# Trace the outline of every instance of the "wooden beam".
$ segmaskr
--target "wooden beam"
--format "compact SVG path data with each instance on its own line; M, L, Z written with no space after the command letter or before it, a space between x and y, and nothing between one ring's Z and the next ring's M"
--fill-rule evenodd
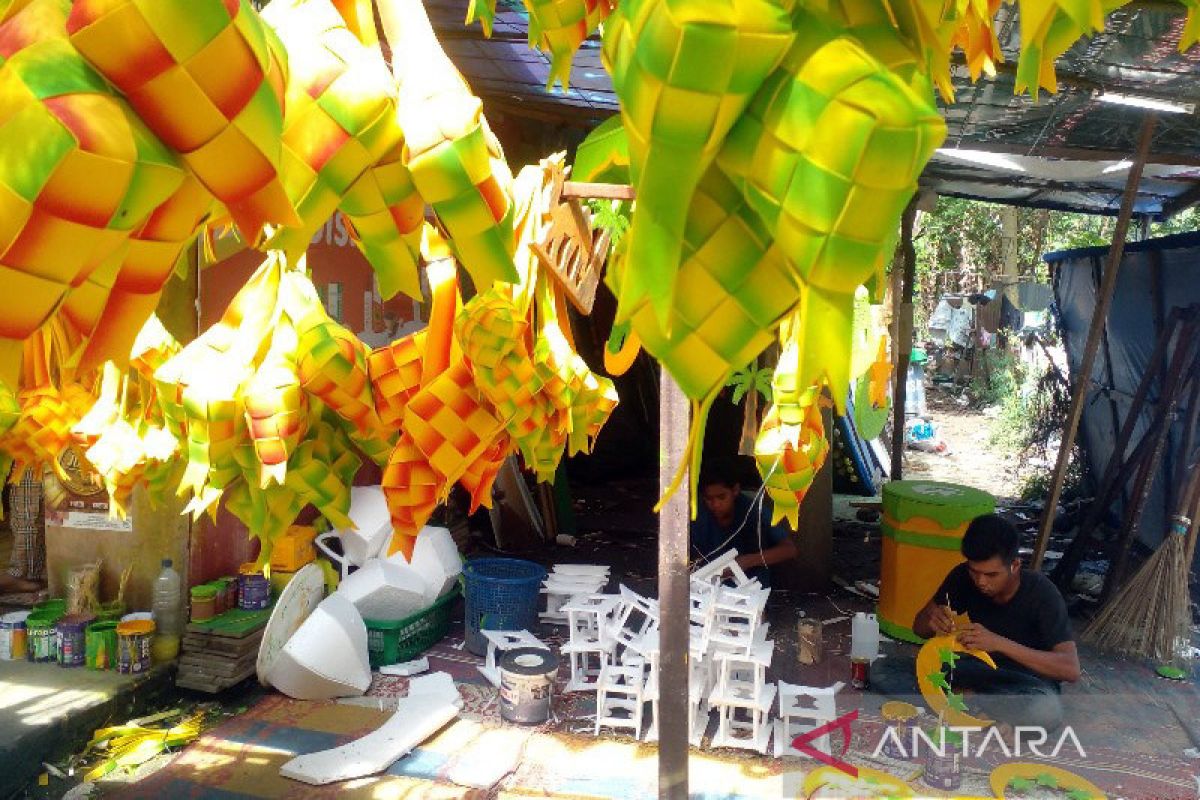
M666 800L684 800L688 799L689 695L690 591L688 569L689 541L689 480L685 482L666 503L659 514L658 581L660 608L660 635L658 736L659 798ZM690 405L682 390L666 370L662 368L660 375L660 449L659 481L660 494L666 491L678 469L683 466L687 451Z
M1094 162L1120 161L1129 157L1129 153L1124 151L1060 146L1039 146L1035 147L1007 144L1001 142L961 141L945 147L961 147L965 149L977 149L995 153ZM1174 153L1154 153L1148 157L1147 163L1162 166L1182 166L1189 167L1200 166L1200 156Z
M1150 113L1144 119L1136 154L1128 176L1122 200L1122 204L1090 326L1079 370L1075 378L1070 409L1067 416L1049 493L1045 503L1031 565L1034 570L1040 570L1049 539L1079 426L1102 333L1105 327L1115 289L1138 186L1147 160L1158 121L1157 114Z
M566 181L562 186L561 198L575 198L630 200L635 200L635 190L631 185Z
M900 298L894 298L897 319L896 338L894 345L896 353L893 398L893 424L890 480L901 480L903 476L904 439L907 374L911 360L913 321L913 303L916 253L913 241L915 221L917 212L917 197L913 196L902 215L900 241L902 277L900 287Z

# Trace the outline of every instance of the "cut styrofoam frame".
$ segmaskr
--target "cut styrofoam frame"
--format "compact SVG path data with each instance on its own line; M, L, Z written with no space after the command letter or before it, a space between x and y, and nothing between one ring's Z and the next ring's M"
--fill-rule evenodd
M268 675L269 683L283 693L297 699L307 700L326 699L363 694L370 685L371 677L367 648L367 631L361 616L347 599L335 594L322 601L295 633L276 657Z
M415 679L410 683L409 695L397 701L397 710L383 726L369 734L340 747L300 756L285 763L279 771L282 776L313 785L322 785L364 777L382 772L457 716L463 703L450 677L444 672Z

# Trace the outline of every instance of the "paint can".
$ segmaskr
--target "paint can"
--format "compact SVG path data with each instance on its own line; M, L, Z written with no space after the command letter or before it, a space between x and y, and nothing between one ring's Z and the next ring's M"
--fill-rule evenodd
M86 661L86 629L95 619L94 615L77 613L61 617L56 626L56 640L58 664L62 667L82 667Z
M54 662L57 658L57 638L55 626L58 619L61 615L53 616L44 616L34 613L26 620L27 644L27 660L35 662Z
M909 724L918 717L919 713L918 709L910 703L899 701L888 701L882 705L880 713L889 730L884 740L882 752L887 757L899 760L909 760L909 755L905 749L908 745L910 736L909 729Z
M865 690L869 688L870 684L870 660L863 658L851 658L851 684L854 689Z
M0 616L0 660L23 660L26 656L26 622L31 613L29 610L13 612Z
M948 731L944 733L945 741L940 740L935 730L928 736L935 746L924 745L928 750L924 763L922 781L929 786L944 792L952 792L958 789L962 783L961 738L957 734ZM941 743L940 753L938 747Z
M151 643L156 627L154 621L138 619L120 623L117 627L118 643L118 673L135 674L148 671L151 664Z
M505 651L499 661L500 680L499 697L500 715L503 720L520 724L541 724L549 718L555 678L558 670L558 657L549 650L535 647L521 647Z
M259 610L266 609L270 604L271 588L269 580L251 564L246 564L241 567L239 577L239 608L246 610Z

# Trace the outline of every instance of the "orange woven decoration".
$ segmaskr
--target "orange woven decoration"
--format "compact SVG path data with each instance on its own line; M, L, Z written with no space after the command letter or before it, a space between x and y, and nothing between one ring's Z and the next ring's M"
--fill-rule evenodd
M408 434L403 432L391 455L382 479L382 485L392 520L393 534L389 547L389 555L401 551L406 558L410 558L417 534L428 521L448 488L440 474L430 464Z
M466 362L460 360L414 395L403 418L402 429L439 474L445 487L458 480L470 464L483 455L500 431L502 424L491 411L477 389L471 369Z
M459 479L459 483L469 493L471 502L469 513L474 513L480 506L492 508L492 489L499 471L505 460L514 448L511 438L501 430L481 456L470 463Z
M772 525L787 517L793 530L798 529L798 516L799 506L828 455L829 445L826 437L816 387L808 390L803 423L793 427L782 423L775 407L771 405L765 416L755 443L755 459L766 490L773 502Z
M390 430L398 429L409 401L420 388L423 356L426 334L425 330L421 330L372 351L368 356L367 365L376 410L383 425Z

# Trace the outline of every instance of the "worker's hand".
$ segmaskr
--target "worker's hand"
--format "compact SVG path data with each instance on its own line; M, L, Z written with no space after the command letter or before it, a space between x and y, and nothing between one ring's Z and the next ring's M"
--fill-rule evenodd
M977 623L972 623L958 633L958 639L965 647L991 652L1001 649L1004 638L997 634L987 629L982 625Z
M937 635L949 635L954 632L955 620L953 613L949 606L938 605L934 604L929 621L930 626Z

